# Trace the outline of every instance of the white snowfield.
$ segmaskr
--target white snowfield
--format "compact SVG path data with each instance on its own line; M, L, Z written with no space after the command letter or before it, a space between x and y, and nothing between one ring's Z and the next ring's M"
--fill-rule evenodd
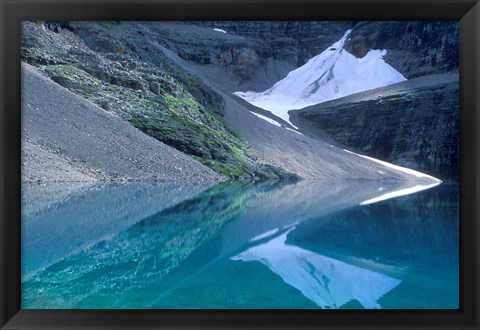
M249 248L230 259L247 262L252 261L259 261L282 278L284 282L295 288L307 298L322 308L338 308L353 300L358 300L364 308L375 309L381 307L378 301L381 297L399 285L402 281L383 274L351 265L335 259L312 252L286 243L288 233L294 229L294 227L286 232L262 244Z
M383 60L387 50L371 50L362 58L357 58L342 48L352 30L348 30L341 39L297 69L292 71L283 79L279 81L271 88L263 92L235 92L234 94L244 99L251 104L269 111L275 115L290 123L288 110L298 109L360 92L385 86L407 80L406 78Z
M257 117L266 121L269 123L279 127L281 127L281 124L278 122L272 119L257 113L250 111L251 113Z
M303 134L293 129L286 127L285 126L286 129L295 133L303 136Z

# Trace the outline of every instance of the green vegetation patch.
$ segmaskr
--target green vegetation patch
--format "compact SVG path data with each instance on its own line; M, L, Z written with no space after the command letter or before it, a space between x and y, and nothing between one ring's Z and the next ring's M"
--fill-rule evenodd
M212 122L208 125L174 113L172 113L169 120L162 120L162 118L155 118L138 115L132 115L130 122L137 128L149 135L181 151L190 155L212 169L221 174L231 177L247 177L254 176L254 170L252 166L248 165L248 161L253 162L253 155L250 149L243 140L225 130L222 126L222 122L213 122L214 118L207 118Z
M100 89L102 85L101 82L84 71L71 64L64 65L48 65L45 70L52 80L74 92L83 96L90 96Z

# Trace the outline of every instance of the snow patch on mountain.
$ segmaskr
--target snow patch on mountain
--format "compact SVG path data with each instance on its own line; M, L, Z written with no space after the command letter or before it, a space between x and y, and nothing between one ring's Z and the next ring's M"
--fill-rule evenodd
M250 111L252 114L261 119L267 121L267 122L276 126L281 127L281 124L274 120L265 116L259 114L254 112Z
M264 92L235 92L234 94L244 99L251 104L269 111L289 123L288 111L302 108L323 102L343 97L352 94L385 86L407 80L404 76L384 61L383 58L386 54L387 50L371 50L362 58L357 58L344 49L344 44L348 39L351 30L348 30L340 40L333 44L320 54L314 57L302 66L290 72L286 77Z
M442 182L440 179L434 177L424 173L400 166L390 163L371 157L352 152L346 149L342 149L348 153L357 155L364 158L380 164L392 169L409 174L415 176L419 178L427 178L438 184Z
M293 129L286 127L285 126L286 129L295 133L303 136L303 134Z

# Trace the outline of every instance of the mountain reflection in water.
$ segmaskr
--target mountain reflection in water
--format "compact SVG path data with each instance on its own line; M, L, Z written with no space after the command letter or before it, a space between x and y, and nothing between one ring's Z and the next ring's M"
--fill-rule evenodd
M130 184L74 187L68 185L24 186L22 215L22 308L319 308L458 308L458 186L445 184L412 194L365 205L360 204L380 196L415 186L404 182L358 181L302 181L295 182L269 181L251 183L243 182L227 182L215 186L174 184Z
M253 261L259 261L266 265L273 272L277 274L288 284L299 290L304 296L323 308L337 308L353 300L357 300L364 308L379 308L378 299L398 285L401 281L375 272L350 265L343 262L290 245L285 244L288 233L294 229L294 227L285 233L261 245L253 247L232 258L232 260Z

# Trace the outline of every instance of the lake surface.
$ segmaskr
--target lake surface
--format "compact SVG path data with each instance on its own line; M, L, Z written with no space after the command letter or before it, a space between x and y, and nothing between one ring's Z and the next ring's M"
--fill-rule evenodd
M348 181L314 182L304 180L297 182L229 182L214 186L206 184L138 184L104 185L56 184L23 186L22 225L22 308L116 308L165 308L169 309L200 308L297 309L336 308L430 309L459 308L459 234L458 185L445 184L404 196L383 200L399 191L411 191L414 184L376 181Z

